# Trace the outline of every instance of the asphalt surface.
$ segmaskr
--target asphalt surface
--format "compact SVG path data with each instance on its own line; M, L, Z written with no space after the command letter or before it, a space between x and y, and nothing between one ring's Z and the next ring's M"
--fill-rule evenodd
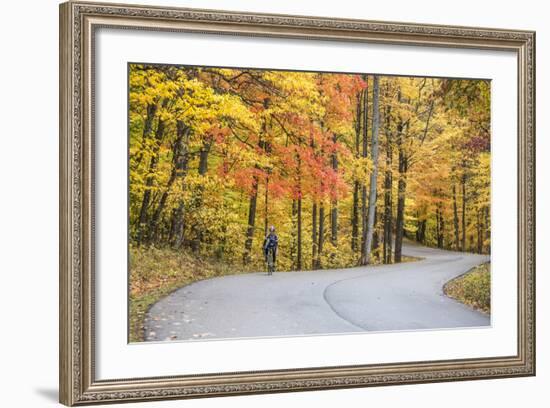
M360 267L346 269L275 273L270 277L264 272L221 277L197 282L178 289L152 306L145 317L145 341L153 341L234 338L243 337L308 335L375 331L456 328L490 326L490 317L445 296L442 288L446 282L489 260L488 256L440 250L405 242L403 254L425 258L419 261L388 265Z

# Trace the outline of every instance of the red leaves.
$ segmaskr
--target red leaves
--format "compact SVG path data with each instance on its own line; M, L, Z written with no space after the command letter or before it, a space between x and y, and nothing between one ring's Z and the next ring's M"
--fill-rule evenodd
M226 138L230 135L231 131L230 129L226 127L222 127L218 125L214 125L208 130L207 135L208 135L213 138L214 142L218 144L225 142Z
M350 192L345 179L345 162L353 153L334 136L339 132L344 134L354 120L356 112L357 94L367 88L367 83L360 75L344 74L315 74L297 79L292 85L300 89L300 81L304 81L305 90L314 85L318 92L312 94L311 104L301 102L294 104L287 102L288 83L278 84L276 75L265 80L261 71L233 70L217 74L220 82L225 84L224 90L231 90L246 100L248 110L257 118L259 131L253 134L251 130L238 129L237 134L219 124L214 125L206 132L213 140L221 159L217 161L217 172L223 179L231 179L239 190L251 195L268 185L269 198L294 199L309 197L317 201L339 199ZM342 163L338 170L334 168L333 158Z
M246 168L242 168L238 169L233 172L233 178L237 186L246 192L250 195L253 195L257 190L258 185L260 180L264 180L267 173L259 168L251 167Z
M464 147L471 152L475 153L486 152L490 150L490 136L477 135L471 137L464 143Z

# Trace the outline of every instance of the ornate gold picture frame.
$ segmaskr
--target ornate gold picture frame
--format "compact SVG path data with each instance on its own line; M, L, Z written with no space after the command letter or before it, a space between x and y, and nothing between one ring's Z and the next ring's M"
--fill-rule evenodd
M526 376L535 375L535 32L528 31L429 25L221 11L79 2L67 2L60 5L60 330L60 402L69 406L94 403L123 402L356 387ZM349 43L368 43L385 45L442 47L448 49L468 49L513 52L517 58L517 162L517 226L517 352L512 355L497 355L489 357L376 364L362 364L182 375L102 379L96 377L95 310L96 289L95 216L95 100L95 33L100 28L131 30L231 35L242 37L268 37L276 39L320 40Z

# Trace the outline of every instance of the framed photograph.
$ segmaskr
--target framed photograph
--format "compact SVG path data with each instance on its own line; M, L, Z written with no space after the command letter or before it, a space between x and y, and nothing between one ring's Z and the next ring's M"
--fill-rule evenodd
M524 376L535 375L535 33L530 31L431 25L84 2L68 2L60 5L60 401L67 405L121 402Z

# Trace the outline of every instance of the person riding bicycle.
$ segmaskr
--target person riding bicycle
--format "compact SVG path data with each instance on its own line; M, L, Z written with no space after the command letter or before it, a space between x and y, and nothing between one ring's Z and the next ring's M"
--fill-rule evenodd
M263 245L264 254L267 264L268 262L268 255L270 250L272 251L273 261L273 267L276 263L276 258L278 243L278 237L275 232L275 227L271 225L269 234L265 237Z

